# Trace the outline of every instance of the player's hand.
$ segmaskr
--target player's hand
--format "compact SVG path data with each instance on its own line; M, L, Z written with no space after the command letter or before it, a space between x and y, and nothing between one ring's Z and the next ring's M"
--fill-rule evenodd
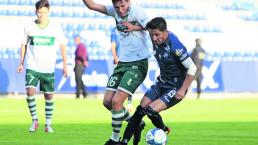
M24 66L22 64L18 66L17 71L19 73L23 72L24 68Z
M68 76L68 71L66 66L64 66L63 71L63 76L66 77Z
M128 28L124 31L129 32L134 31L134 25L132 23L128 22L123 22L122 25Z
M179 100L184 98L185 96L185 91L178 90L176 93L175 97L177 97L175 98Z
M114 59L114 64L118 64L118 58L116 56Z

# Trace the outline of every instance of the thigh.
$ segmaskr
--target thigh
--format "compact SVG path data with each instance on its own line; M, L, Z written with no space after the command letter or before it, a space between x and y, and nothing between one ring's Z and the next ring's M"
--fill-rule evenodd
M176 88L174 88L170 87L173 89L166 89L160 98L161 102L162 101L166 104L167 108L169 108L175 105L181 101L183 99L177 99L175 96L177 91Z
M55 80L54 73L40 73L40 78L39 76L40 82L40 91L41 91L48 94L54 93L54 84Z
M124 72L114 72L109 78L106 89L108 90L115 91L116 91L121 81L121 79L123 76Z
M39 73L32 70L28 69L26 71L25 80L25 84L26 88L36 88L39 81L38 74Z
M148 68L148 62L146 61L140 60L142 61L130 62L126 65L128 66L124 66L128 69L127 70L124 74L118 87L118 89L122 90L126 92L131 95L133 94L138 87L144 80L147 74Z
M151 102L152 102L160 98L162 94L159 82L158 82L154 84L153 84L149 90L147 90L147 91L144 96L145 96L151 100Z

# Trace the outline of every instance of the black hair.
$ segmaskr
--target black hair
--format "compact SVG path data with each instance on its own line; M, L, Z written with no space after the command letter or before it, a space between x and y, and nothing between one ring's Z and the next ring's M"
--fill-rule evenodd
M129 1L127 0L112 0L112 2L113 4L120 1Z
M164 18L162 17L156 17L154 18L150 21L147 23L146 28L147 29L157 29L161 31L163 31L167 30L167 24Z
M35 4L36 10L37 10L43 7L47 7L49 10L50 5L48 1L49 0L39 0L36 4L36 6Z

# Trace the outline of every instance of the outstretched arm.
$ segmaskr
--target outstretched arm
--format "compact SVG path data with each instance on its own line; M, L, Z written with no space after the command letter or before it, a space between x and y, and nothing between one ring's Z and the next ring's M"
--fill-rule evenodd
M107 14L107 11L105 5L95 3L93 0L83 0L84 4L91 10L94 10L104 14Z

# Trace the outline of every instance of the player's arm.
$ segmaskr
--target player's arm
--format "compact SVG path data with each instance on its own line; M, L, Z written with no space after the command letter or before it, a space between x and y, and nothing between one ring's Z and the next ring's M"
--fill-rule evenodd
M107 14L106 6L101 4L96 3L92 0L83 0L84 4L91 10L94 10L104 14Z
M195 74L197 70L197 69L194 63L190 57L189 57L182 62L182 63L185 68L187 68L187 74L185 79L181 87L177 92L176 98L178 99L182 99L184 97L187 90L190 86L192 82L194 79Z
M124 31L130 32L133 31L141 31L145 29L141 26L137 25L133 25L133 24L129 22L125 22L122 24L128 28Z
M116 42L114 41L112 42L111 43L111 49L112 55L114 59L114 63L117 64L118 62L118 58L116 50Z
M64 44L60 44L61 53L62 57L63 65L63 75L66 77L68 75L67 66L67 58L66 49L66 45Z
M18 74L19 73L23 72L24 68L24 62L27 48L27 45L22 44L20 52L20 62L18 67L17 70Z

